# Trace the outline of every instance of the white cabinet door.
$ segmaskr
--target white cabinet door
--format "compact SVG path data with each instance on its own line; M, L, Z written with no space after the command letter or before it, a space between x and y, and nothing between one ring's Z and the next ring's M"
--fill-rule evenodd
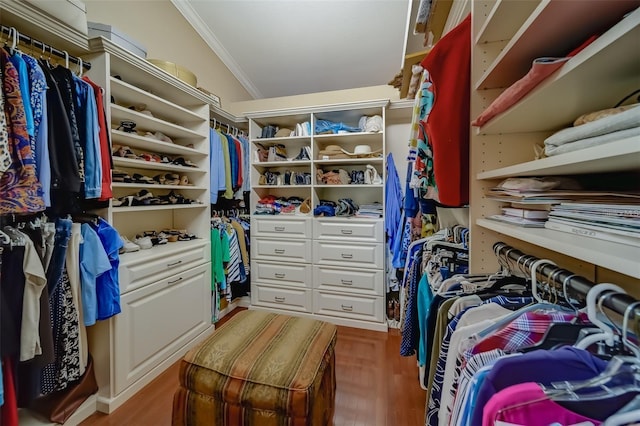
M210 326L211 302L210 287L211 271L210 262L184 272L163 279L153 284L121 296L122 313L114 317L114 333L113 337L114 353L114 393L118 394Z

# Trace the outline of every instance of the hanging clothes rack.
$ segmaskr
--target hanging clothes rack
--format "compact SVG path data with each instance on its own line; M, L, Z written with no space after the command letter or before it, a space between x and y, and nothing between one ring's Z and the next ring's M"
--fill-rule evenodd
M66 52L55 48L41 41L21 33L14 28L1 25L0 28L0 32L4 34L10 35L15 32L18 36L18 41L26 44L36 49L41 49L45 53L49 53L69 61L77 65L81 65L86 70L91 69L91 64L79 58L70 55Z
M224 123L219 120L215 118L211 118L210 120L210 124L212 128L216 129L217 128L223 131L223 127L224 125L227 129L227 133L232 134L235 136L245 136L245 131L234 126L229 125L228 123Z
M597 284L566 269L559 268L553 264L545 263L535 269L539 276L549 280L559 288L564 288L580 296L584 299L591 288ZM526 254L502 242L498 242L494 244L493 248L496 255L516 264L520 269L529 274L531 273L531 266L541 259ZM616 293L608 296L603 300L602 305L612 310L623 316L632 303L637 305L637 300L631 296L626 294ZM632 307L636 316L636 309Z

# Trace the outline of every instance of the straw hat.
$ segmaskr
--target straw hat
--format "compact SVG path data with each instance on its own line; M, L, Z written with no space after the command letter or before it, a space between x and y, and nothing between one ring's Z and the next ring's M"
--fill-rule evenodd
M356 145L353 152L351 152L341 149L343 153L351 157L358 157L362 158L369 157L373 157L382 152L382 148L374 151L369 145Z
M340 146L336 145L329 145L324 149L319 151L318 158L319 160L342 159L347 159L350 157L344 153Z

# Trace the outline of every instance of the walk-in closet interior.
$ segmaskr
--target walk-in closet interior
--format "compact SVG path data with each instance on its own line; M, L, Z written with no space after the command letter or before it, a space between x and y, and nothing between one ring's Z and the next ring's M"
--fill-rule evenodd
M459 426L640 425L640 0L383 0L374 2L153 0L147 1L65 0L0 0L0 362L0 426L148 424L182 426L271 424L328 425ZM318 340L295 329L298 320L318 325ZM310 360L317 360L308 390L299 386ZM325 62L305 69L304 52ZM368 46L352 49L351 41L369 34ZM252 334L258 318L271 336ZM279 387L268 381L285 372L289 381ZM304 14L308 31L292 34ZM248 29L262 19L266 33ZM279 320L289 334L274 331Z

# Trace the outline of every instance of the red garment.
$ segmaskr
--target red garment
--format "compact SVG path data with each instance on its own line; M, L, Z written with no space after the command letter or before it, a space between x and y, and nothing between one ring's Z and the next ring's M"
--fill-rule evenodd
M439 202L448 206L461 206L469 203L469 157L470 121L470 84L471 16L469 16L437 42L421 64L429 73L433 85L434 103L426 123L427 136L433 148L433 163L436 184L439 196Z
M241 189L243 182L243 153L242 144L234 136L233 139L238 155L237 156L237 166L238 174L237 180L235 183L235 188Z
M15 385L13 377L13 370L11 360L8 356L2 360L2 366L4 398L4 403L0 408L1 415L0 416L0 425L5 426L18 426L18 411Z
M94 94L96 99L98 120L100 129L99 133L101 157L102 175L102 180L101 193L99 199L103 201L112 198L112 190L111 186L112 180L111 172L112 168L111 157L111 151L109 137L109 130L106 123L102 92L102 88L91 81L88 77L85 76L81 78L94 89Z

